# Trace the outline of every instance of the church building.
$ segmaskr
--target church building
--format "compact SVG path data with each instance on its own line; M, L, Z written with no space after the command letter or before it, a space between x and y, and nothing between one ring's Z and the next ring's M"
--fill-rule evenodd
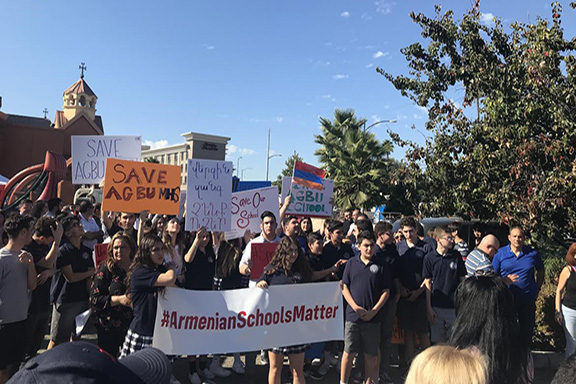
M57 111L53 122L46 118L16 115L2 111L0 97L0 175L10 178L27 167L43 163L48 150L61 154L68 160L71 156L71 135L104 135L101 116L96 115L97 96L88 85L84 79L84 71L85 67L82 63L80 79L63 92L63 110Z

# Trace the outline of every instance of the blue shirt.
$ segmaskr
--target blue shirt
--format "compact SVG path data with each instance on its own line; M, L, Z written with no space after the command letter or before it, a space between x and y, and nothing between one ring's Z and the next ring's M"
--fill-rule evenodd
M409 247L405 239L403 240L397 244L397 251L400 256L395 265L395 272L394 276L399 279L400 283L406 288L410 290L414 290L419 289L423 281L422 273L423 265L423 261L426 254L434 251L434 248L428 243L419 239L413 247Z
M433 307L448 308L454 308L454 303L453 299L456 289L460 283L460 279L466 275L466 269L460 253L454 250L449 250L444 256L435 251L427 254L424 259L423 270L423 278L432 280L432 292L431 303Z
M361 259L359 255L350 259L346 264L342 280L344 284L346 284L355 303L365 309L370 310L377 304L384 291L390 287L389 275L386 270L382 265L378 265L374 256L366 265ZM355 322L364 322L354 310L348 304L346 307L346 321ZM369 322L380 322L380 311Z
M535 270L541 271L544 270L544 265L539 252L525 245L517 258L511 250L510 245L499 249L494 258L492 264L495 272L501 276L505 277L511 274L515 274L519 276L518 282L509 285L516 301L532 301L536 299L539 289L535 279Z

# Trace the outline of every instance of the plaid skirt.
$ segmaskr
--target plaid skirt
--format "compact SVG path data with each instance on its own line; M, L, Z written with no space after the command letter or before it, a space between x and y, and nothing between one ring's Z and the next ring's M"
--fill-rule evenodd
M128 329L124 342L122 346L119 358L122 358L126 356L134 353L138 351L152 346L153 337L141 335L135 332L130 329Z
M303 344L301 345L297 345L282 347L275 347L269 350L275 354L279 354L286 355L303 353L310 348L310 344Z

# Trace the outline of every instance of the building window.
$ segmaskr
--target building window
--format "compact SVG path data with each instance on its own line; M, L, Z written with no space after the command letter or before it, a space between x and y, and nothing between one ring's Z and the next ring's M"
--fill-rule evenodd
M164 164L165 162L165 160L164 155L161 155L160 158L160 163Z

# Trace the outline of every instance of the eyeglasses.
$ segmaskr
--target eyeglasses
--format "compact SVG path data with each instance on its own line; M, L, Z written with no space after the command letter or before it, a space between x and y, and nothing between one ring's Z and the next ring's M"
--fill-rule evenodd
M440 238L447 241L454 241L454 237L450 236L446 236L448 237Z

